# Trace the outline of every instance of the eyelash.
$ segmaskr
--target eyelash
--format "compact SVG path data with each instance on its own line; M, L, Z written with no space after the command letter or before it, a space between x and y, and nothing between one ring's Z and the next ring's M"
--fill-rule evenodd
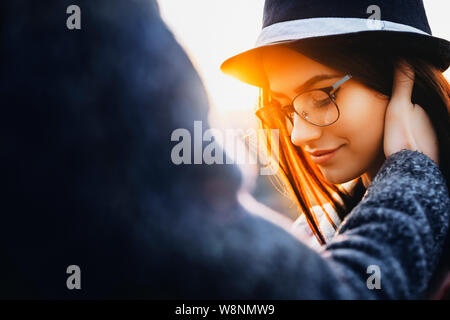
M292 109L291 105L285 105L281 106L281 103L276 100L278 104L279 104L281 109L288 111L286 110ZM340 91L341 87L340 87L333 93L335 98L336 100L338 96L338 94Z

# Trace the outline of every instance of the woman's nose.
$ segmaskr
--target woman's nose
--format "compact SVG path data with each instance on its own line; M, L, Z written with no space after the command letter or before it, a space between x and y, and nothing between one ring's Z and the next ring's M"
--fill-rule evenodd
M300 147L305 145L312 141L319 139L322 135L323 128L312 124L308 122L304 119L297 115L295 115L294 119L294 123L291 135L291 142L295 145Z

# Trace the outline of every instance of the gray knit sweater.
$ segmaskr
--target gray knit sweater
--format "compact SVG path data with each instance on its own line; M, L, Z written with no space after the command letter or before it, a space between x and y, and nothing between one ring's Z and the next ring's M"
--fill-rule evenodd
M444 177L436 164L426 155L418 151L402 150L387 158L369 187L365 196L355 208L344 219L332 240L318 252L300 242L288 238L273 226L255 218L243 217L220 234L220 240L208 239L209 247L220 242L222 250L208 257L210 263L226 266L227 272L222 272L221 267L214 270L220 284L220 297L243 298L308 299L424 299L432 275L440 258L448 226L450 211L450 201Z
M394 154L387 159L369 187L366 197L353 209L340 226L335 237L324 249L322 253L334 274L346 285L349 298L419 298L423 296L431 276L439 259L447 230L450 211L450 204L448 192L442 173L431 159L422 153L415 151L403 150ZM368 289L366 280L374 271L366 272L369 265L378 266L381 273L381 289Z

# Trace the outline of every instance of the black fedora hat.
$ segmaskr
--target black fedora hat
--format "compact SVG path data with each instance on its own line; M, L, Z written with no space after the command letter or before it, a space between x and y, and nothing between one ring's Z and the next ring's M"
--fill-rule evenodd
M305 41L309 39L326 39L368 37L383 44L385 50L391 47L399 48L409 54L413 53L424 58L434 65L443 72L450 66L450 42L444 39L433 36L428 21L422 0L348 0L344 1L328 0L265 0L263 23L263 28L257 40L255 47L232 57L222 63L221 69L224 73L237 78L244 82L261 87L267 85L267 80L264 75L261 60L261 50L266 47Z

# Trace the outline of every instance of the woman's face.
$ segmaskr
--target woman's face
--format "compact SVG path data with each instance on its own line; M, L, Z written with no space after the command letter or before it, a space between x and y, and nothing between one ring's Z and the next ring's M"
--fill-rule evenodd
M307 151L327 150L339 148L329 159L322 163L317 164L325 178L332 183L337 184L346 182L361 176L371 181L384 161L383 143L384 121L385 112L389 98L351 79L342 85L336 95L336 100L340 113L339 120L329 126L321 127L312 124L295 114L291 137L293 144ZM290 104L296 95L296 89L312 78L318 75L330 75L334 77L316 82L309 89L323 88L332 85L346 75L313 60L293 50L282 47L272 47L263 52L263 58L264 68L269 80L272 98L280 102L282 106ZM307 152L307 156L314 158Z

